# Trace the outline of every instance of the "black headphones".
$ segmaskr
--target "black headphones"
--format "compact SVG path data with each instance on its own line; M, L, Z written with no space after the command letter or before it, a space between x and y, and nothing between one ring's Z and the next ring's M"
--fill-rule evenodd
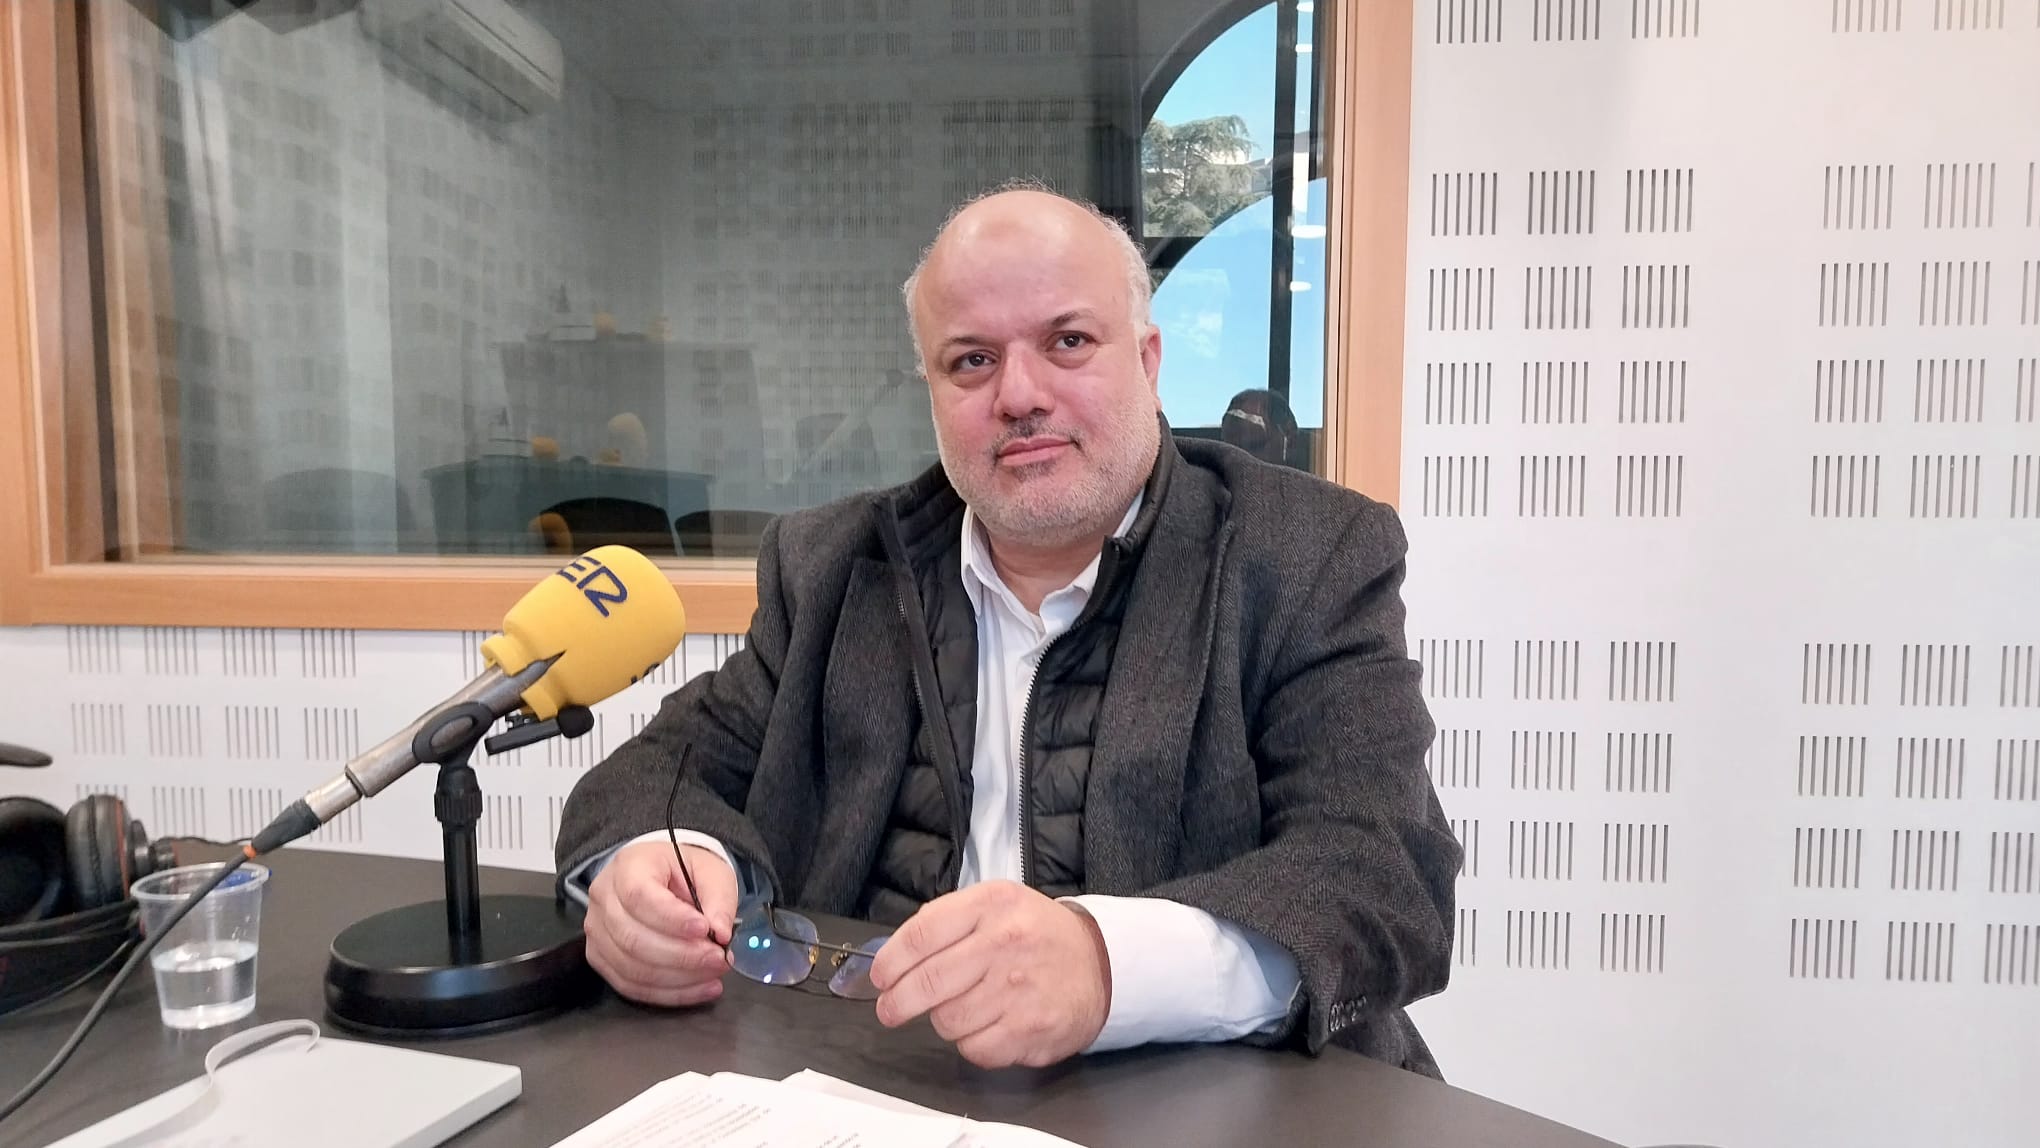
M55 996L91 978L139 934L138 910L129 890L137 879L175 865L169 842L151 841L141 823L130 818L124 801L111 795L92 795L63 812L39 799L22 796L0 797L0 1017ZM0 764L41 767L51 762L45 754L0 744Z

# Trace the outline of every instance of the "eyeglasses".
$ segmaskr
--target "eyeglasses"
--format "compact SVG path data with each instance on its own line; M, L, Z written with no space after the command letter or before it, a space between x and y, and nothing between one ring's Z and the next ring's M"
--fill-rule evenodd
M808 982L826 956L829 992L841 998L875 1001L881 994L870 978L872 959L891 934L876 936L853 948L821 942L815 922L798 913L776 908L769 900L741 906L728 940L721 945L734 972L765 984L797 986ZM677 838L675 808L687 752L684 748L666 808L667 833L693 905L700 911L701 899Z

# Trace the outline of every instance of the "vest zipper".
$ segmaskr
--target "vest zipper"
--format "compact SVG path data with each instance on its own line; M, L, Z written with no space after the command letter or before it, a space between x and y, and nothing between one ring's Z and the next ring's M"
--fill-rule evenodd
M1033 813L1031 797L1028 787L1028 766L1031 754L1030 737L1032 718L1041 675L1048 664L1049 655L1070 630L1066 630L1049 640L1043 649L1030 682L1022 712L1016 778L1016 793L1018 804L1018 845L1022 885L1030 885L1030 832Z

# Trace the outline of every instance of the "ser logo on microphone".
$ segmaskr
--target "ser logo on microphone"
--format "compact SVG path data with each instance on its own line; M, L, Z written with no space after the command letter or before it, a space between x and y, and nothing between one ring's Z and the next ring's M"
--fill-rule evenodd
M628 598L628 591L621 579L602 562L582 556L555 573L575 585L605 618L610 616L609 603L623 603Z

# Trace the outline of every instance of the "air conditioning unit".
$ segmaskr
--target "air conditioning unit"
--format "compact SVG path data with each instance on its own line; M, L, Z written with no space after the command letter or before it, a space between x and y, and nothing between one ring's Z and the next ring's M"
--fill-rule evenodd
M359 13L365 33L444 89L492 118L505 119L534 114L558 104L563 92L564 57L558 39L505 0L363 0Z

